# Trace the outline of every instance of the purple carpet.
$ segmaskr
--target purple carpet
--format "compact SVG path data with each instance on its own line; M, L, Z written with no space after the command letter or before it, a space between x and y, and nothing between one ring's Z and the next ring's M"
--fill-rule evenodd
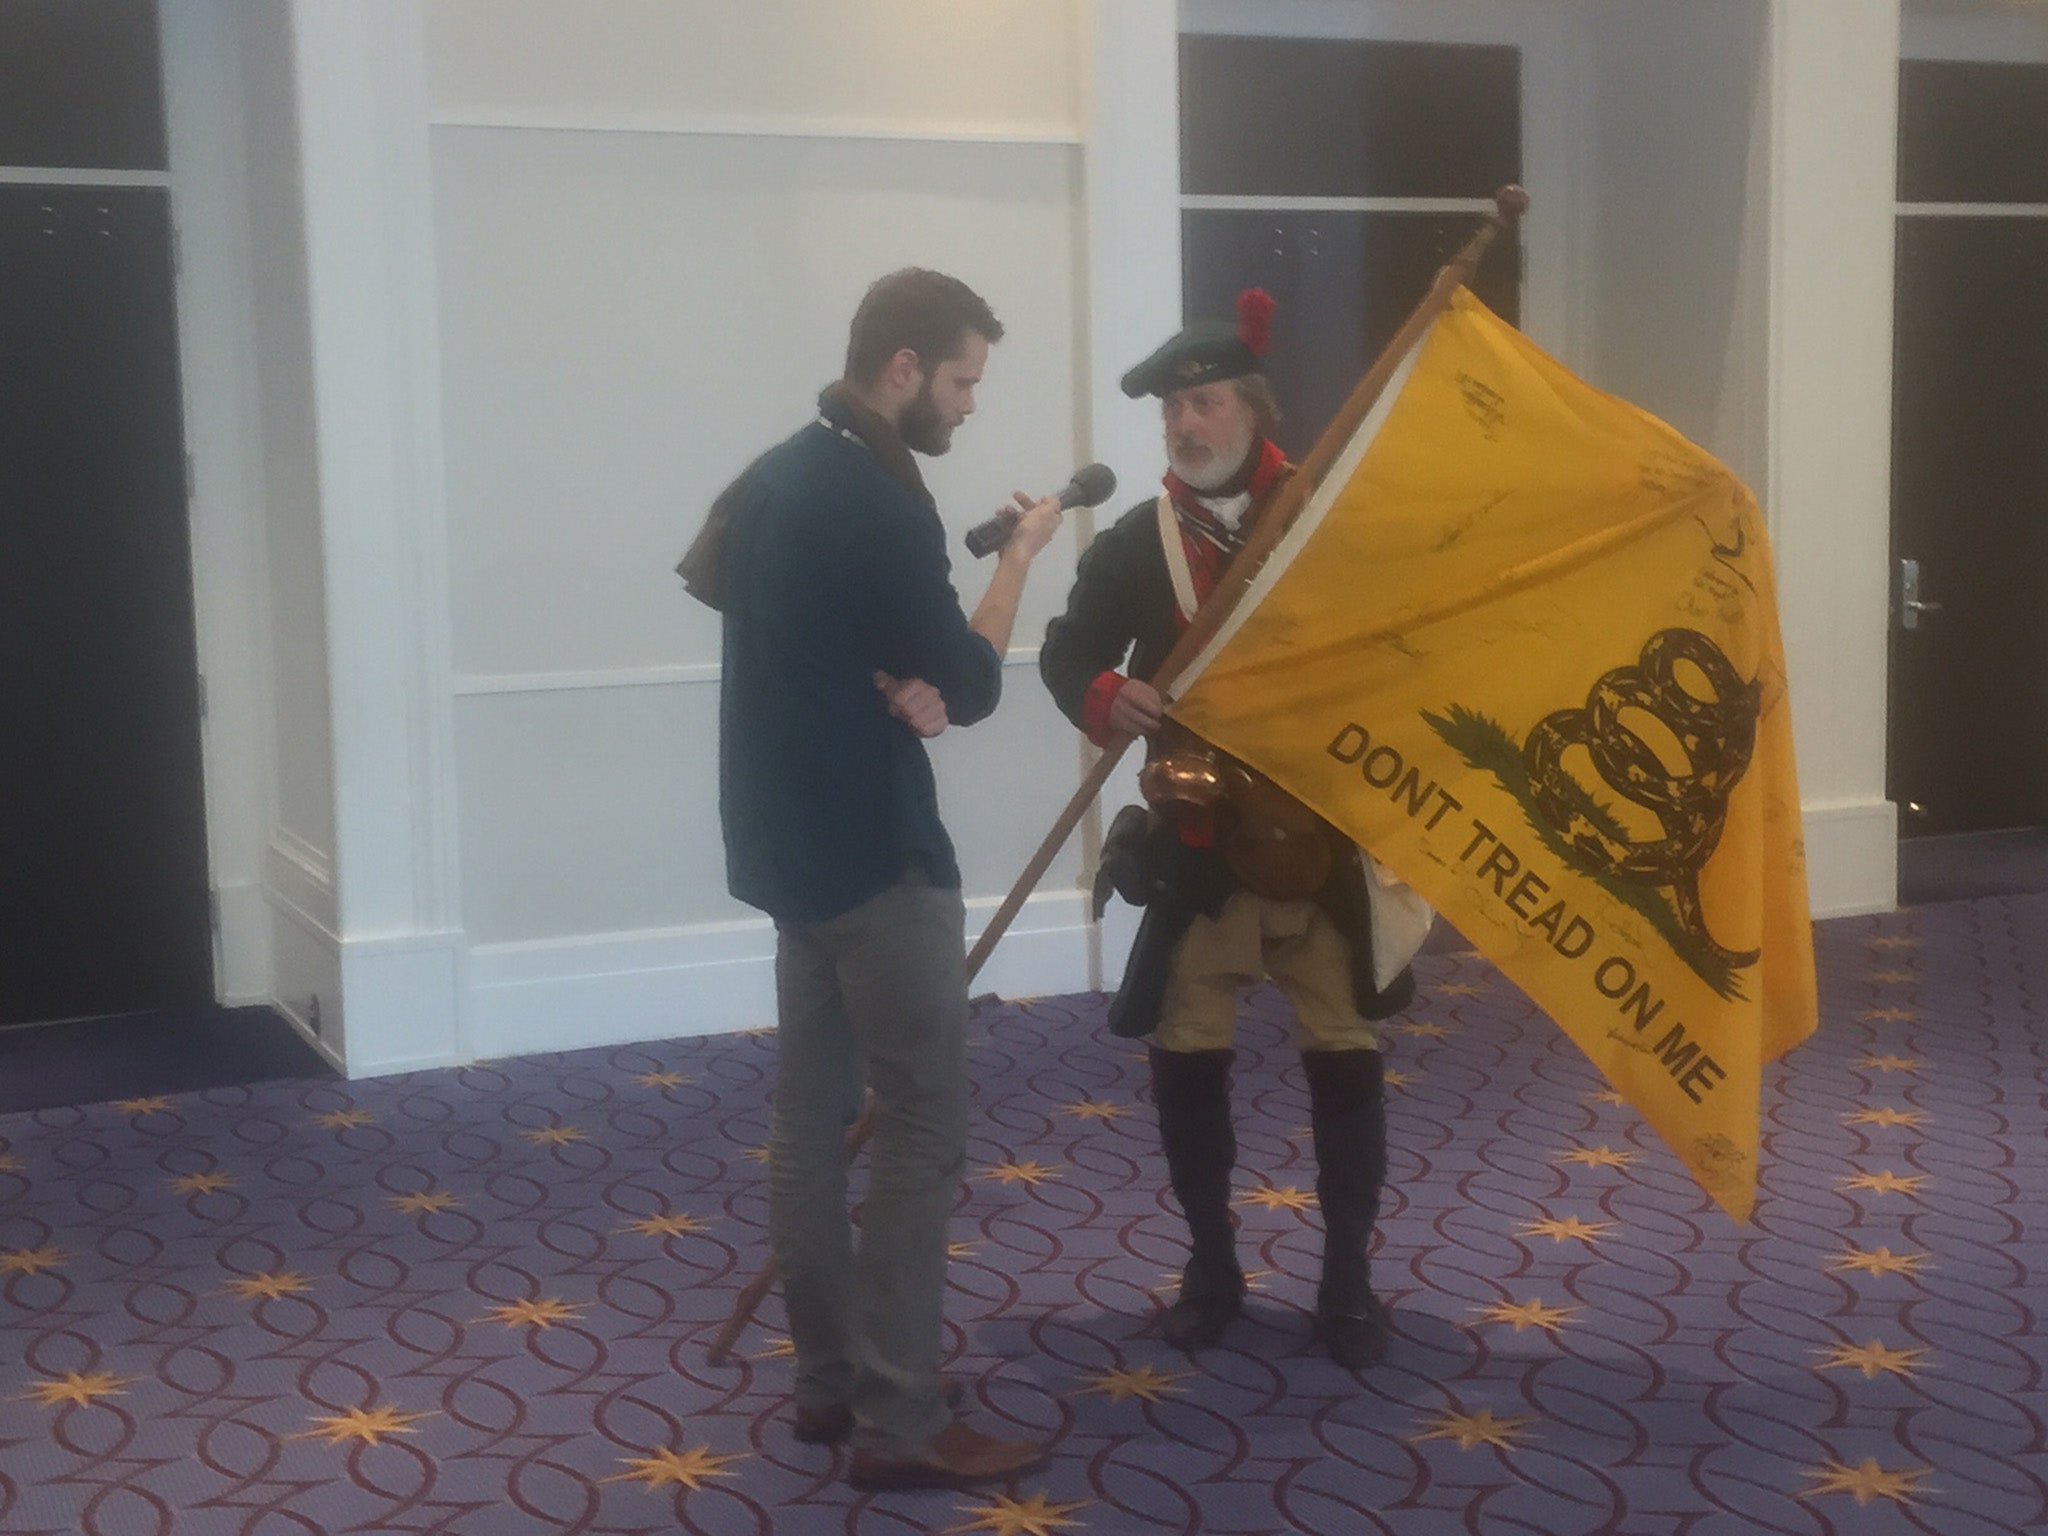
M764 1255L762 1166L773 1038L731 1037L551 1056L355 1085L290 1083L0 1117L0 1532L136 1536L603 1533L1266 1533L2003 1536L2048 1526L2048 1029L2048 896L1940 905L1822 928L1823 1030L1767 1076L1767 1148L1756 1222L1731 1226L1549 1022L1473 955L1427 956L1424 1001L1389 1037L1394 1177L1376 1268L1399 1330L1389 1363L1356 1379L1318 1355L1307 1333L1319 1244L1302 1079L1273 996L1253 999L1239 1069L1241 1244L1257 1289L1227 1345L1189 1362L1153 1332L1182 1238L1163 1190L1139 1047L1104 1035L1099 997L1050 999L991 1012L974 1057L978 1107L958 1222L949 1348L976 1424L1054 1440L1047 1469L988 1494L853 1495L828 1451L795 1445L785 1423L789 1365L773 1303L730 1370L706 1368L703 1347Z

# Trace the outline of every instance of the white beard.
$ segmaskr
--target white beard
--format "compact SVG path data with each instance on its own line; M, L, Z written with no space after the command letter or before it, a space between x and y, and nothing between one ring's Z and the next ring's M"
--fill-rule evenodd
M1224 443L1202 469L1191 472L1169 448L1169 463L1177 476L1192 489L1198 492L1214 490L1233 478L1248 458L1256 435L1256 427L1248 426L1236 440Z

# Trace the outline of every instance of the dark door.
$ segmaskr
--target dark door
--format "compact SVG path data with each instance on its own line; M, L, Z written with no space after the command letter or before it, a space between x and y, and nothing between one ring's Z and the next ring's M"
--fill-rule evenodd
M0 185L0 569L0 1025L209 1004L214 995L199 733L199 709L167 195L160 189Z
M1180 49L1184 306L1187 319L1230 320L1239 291L1261 286L1277 300L1268 370L1283 413L1279 444L1295 458L1305 453L1427 290L1436 272L1479 225L1484 215L1400 204L1481 198L1520 178L1520 54L1511 47L1299 38L1188 35ZM1495 242L1474 280L1477 295L1513 324L1519 320L1520 252L1512 240Z
M1899 220L1897 254L1891 671L1888 793L1900 807L1902 836L2028 827L2048 823L2048 217L2030 216L2025 205L2048 205L2048 68L1919 62L1905 66L1901 106L1901 198L1947 205L1941 214L1908 213ZM1970 203L2004 204L1999 212L1971 213Z

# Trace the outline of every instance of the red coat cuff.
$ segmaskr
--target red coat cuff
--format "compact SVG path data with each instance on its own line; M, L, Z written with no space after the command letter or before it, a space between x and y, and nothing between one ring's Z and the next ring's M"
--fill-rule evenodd
M1111 670L1102 673L1090 684L1083 698L1081 714L1083 731L1094 745L1105 748L1114 737L1109 721L1110 708L1117 694L1128 679L1121 673Z

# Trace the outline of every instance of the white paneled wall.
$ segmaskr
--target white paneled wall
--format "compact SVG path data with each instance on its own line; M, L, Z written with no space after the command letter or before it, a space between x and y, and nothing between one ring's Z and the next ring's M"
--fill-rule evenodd
M913 262L953 272L988 297L1009 335L993 352L975 418L958 434L953 454L925 466L950 526L964 530L1019 487L1063 484L1076 453L1075 304L1077 149L1038 145L452 128L436 132L435 169L444 333L456 665L468 688L511 674L716 664L717 616L682 597L672 564L718 490L761 451L811 418L818 389L840 372L851 311L874 276ZM1064 542L1032 583L1019 636L1037 634L1072 552ZM986 571L962 567L961 585L976 591Z
M463 914L470 955L469 1043L480 1054L766 1022L772 930L726 894L717 808L718 622L684 594L671 568L718 490L758 453L810 419L817 390L839 373L851 313L872 278L909 263L951 271L986 296L1007 329L951 455L924 465L952 540L1019 489L1054 489L1085 455L1081 38L1074 6L1036 1L955 9L880 0L856 6L615 4L596 27L576 4L443 1L428 6ZM1075 541L1065 537L1033 571L997 717L937 743L935 759L972 906L993 907L1079 778L1078 749L1035 676L1035 645L1071 580ZM1078 844L1057 863L987 981L1030 992L1088 983ZM970 608L988 575L960 552L955 577Z

